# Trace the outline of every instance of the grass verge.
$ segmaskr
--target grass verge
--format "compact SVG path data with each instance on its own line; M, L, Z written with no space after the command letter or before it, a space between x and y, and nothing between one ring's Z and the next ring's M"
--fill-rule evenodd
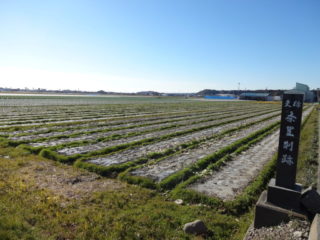
M317 177L318 166L319 132L319 114L320 106L314 109L309 118L308 123L304 127L301 133L300 138L299 153L298 157L297 174L297 182L301 183L305 187L312 186L317 188L317 181L318 175Z
M0 239L6 240L25 239L47 239L51 240L62 239L138 239L214 239L230 239L236 229L240 228L242 219L236 219L232 216L225 215L214 211L208 206L190 205L178 205L154 191L141 188L137 186L126 185L119 191L104 191L96 192L79 200L68 199L57 192L38 184L35 180L42 168L35 168L33 172L28 172L28 176L22 176L21 172L32 162L44 163L50 161L38 156L31 155L22 149L0 148ZM206 224L211 233L205 237L188 235L183 232L182 228L184 224L201 218ZM68 172L77 170L69 166L57 164L56 170L68 168ZM108 181L107 178L100 181ZM58 180L63 182L64 178Z

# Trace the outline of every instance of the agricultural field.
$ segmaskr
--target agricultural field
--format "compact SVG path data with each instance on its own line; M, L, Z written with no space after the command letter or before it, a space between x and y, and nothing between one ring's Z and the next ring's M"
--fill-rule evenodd
M76 97L0 96L0 141L2 146L26 152L34 156L38 156L89 171L109 179L117 179L126 184L132 184L164 197L165 201L183 200L183 204L209 207L220 214L221 218L237 219L247 214L257 197L274 173L275 157L278 145L280 113L281 104L276 102L246 102L238 101L228 102L200 101L180 98L132 97ZM246 227L234 225L232 230L224 230L222 225L218 233L206 237L212 239L230 239L239 234ZM303 116L304 123L315 110L314 105L305 105ZM185 235L179 235L176 239L190 239Z

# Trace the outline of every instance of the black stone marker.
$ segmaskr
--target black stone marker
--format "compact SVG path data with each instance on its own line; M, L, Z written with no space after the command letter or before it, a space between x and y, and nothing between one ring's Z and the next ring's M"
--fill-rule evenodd
M301 121L304 95L295 93L285 93L283 96L281 122L277 163L276 178L270 180L267 191L264 191L261 195L256 205L256 211L254 223L255 228L274 226L289 221L291 217L306 219L308 214L301 206L302 186L295 182L296 178L296 173Z
M277 164L276 177L275 185L278 186L291 189L295 189L296 171L298 155L300 133L300 129L302 113L303 105L303 94L284 94L282 104L282 111L280 133Z

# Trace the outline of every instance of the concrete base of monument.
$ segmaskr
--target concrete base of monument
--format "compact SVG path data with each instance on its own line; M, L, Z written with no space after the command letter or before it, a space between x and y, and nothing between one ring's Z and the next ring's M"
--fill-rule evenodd
M273 226L279 225L282 223L288 222L289 220L293 218L308 219L307 214L307 212L301 209L297 211L292 209L288 209L280 207L267 201L267 191L264 191L261 195L256 205L256 209L254 223L254 228L268 227Z
M302 186L299 184L295 184L293 188L293 189L286 188L277 186L275 184L275 179L271 179L268 186L267 197L267 202L271 203L279 207L292 210L298 212L301 210L301 206L300 202L302 194Z

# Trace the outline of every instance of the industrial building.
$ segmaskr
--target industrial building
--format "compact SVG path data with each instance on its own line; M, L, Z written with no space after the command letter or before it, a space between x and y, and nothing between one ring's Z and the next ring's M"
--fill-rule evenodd
M204 96L205 99L220 100L235 100L238 98L234 95L226 94L222 94L218 95L214 95L208 96Z
M296 83L296 86L291 90L287 91L287 93L300 93L304 94L304 101L307 102L314 102L315 100L315 94L312 92L310 90L308 85L299 83Z
M244 92L246 93L241 93L239 97L240 100L251 100L268 101L269 99L269 95L271 94L267 93L258 93L248 92Z

